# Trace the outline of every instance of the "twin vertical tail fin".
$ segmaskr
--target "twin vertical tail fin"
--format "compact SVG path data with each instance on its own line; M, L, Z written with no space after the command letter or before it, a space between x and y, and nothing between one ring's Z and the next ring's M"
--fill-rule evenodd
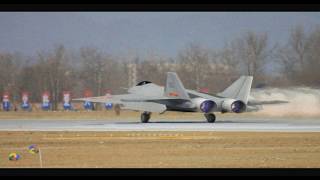
M253 77L251 76L242 76L222 92L217 95L227 98L230 98L238 100L240 100L246 104L247 104L250 92L253 79ZM164 94L166 97L183 99L187 100L191 100L181 81L175 72L168 72L167 75L166 85L164 90Z
M173 72L167 72L166 86L165 87L164 91L164 95L171 98L177 98L182 99L189 100L190 98L177 74Z
M240 100L246 104L247 104L250 92L253 79L253 77L251 76L241 76L241 77L228 87L222 92L218 94L220 96L233 99Z

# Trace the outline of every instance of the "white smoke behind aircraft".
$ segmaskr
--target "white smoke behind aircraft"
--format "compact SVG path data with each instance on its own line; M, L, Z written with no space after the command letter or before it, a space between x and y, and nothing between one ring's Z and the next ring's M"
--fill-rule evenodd
M286 89L278 88L256 89L252 89L250 98L260 101L266 101L279 100L288 101L290 102L285 104L269 105L263 105L261 110L256 113L263 115L278 116L292 116L307 117L320 116L320 89L311 88L305 87L293 87Z

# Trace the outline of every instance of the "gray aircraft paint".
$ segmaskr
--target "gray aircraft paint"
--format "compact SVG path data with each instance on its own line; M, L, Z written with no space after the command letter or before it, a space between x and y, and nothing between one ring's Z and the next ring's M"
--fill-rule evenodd
M128 89L128 94L117 95L113 95L110 97L103 96L99 97L82 98L73 100L78 101L86 101L102 103L111 103L122 104L122 109L127 109L143 111L158 112L163 112L164 110L163 105L167 106L167 110L182 111L197 111L194 104L192 103L192 99L201 97L202 98L211 100L217 103L218 107L217 111L221 111L221 104L227 97L212 96L192 90L185 89L181 81L175 72L168 72L167 77L166 86L162 87L152 83L148 83L143 85L135 86ZM235 96L240 94L241 98L247 99L250 90L252 79L252 77L247 77L243 76L239 79L229 87L221 95L232 95L231 98ZM189 95L192 95L196 98L190 98ZM160 106L155 105L157 102Z
M252 76L242 76L223 91L215 95L211 95L198 92L193 90L185 89L181 81L175 72L168 72L167 75L166 86L162 87L147 81L144 81L135 86L128 89L128 94L94 97L74 99L74 101L88 101L96 103L110 103L119 104L121 109L149 112L163 113L167 111L195 112L199 111L203 113L224 112L232 112L255 111L259 110L259 107L252 105L248 107L248 99L253 78ZM206 103L205 101L216 104L216 106L208 111L201 109L202 103ZM236 101L240 101L242 105L235 105ZM263 102L270 104L271 103L278 104L274 102ZM264 104L261 101L259 105ZM243 108L237 108L239 107L245 107ZM233 108L236 107L236 110Z

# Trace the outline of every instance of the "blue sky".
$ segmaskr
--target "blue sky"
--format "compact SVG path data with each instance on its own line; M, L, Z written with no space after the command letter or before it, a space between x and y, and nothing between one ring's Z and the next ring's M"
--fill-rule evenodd
M0 51L20 52L31 56L40 50L50 50L57 44L64 44L67 48L76 50L82 47L92 46L98 48L103 52L115 54L120 54L128 52L133 52L141 56L146 54L152 52L167 56L174 57L190 42L196 42L210 48L219 48L224 47L225 43L240 36L247 31L254 31L258 33L268 33L271 44L278 43L282 44L286 42L290 31L295 25L302 25L308 30L320 24L320 12L0 12Z

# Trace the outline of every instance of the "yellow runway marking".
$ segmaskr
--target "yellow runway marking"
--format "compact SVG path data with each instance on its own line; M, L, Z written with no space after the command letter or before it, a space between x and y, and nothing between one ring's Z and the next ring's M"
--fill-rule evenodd
M112 136L96 137L98 136L90 137L45 137L41 139L44 140L113 140L111 139L120 140L118 139L127 140L148 140L167 139L173 139L182 140L191 139L189 140L198 139L222 139L217 137L211 136L185 136L169 135L149 134L143 135L145 136L129 134L126 136Z

